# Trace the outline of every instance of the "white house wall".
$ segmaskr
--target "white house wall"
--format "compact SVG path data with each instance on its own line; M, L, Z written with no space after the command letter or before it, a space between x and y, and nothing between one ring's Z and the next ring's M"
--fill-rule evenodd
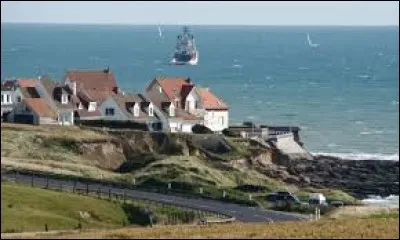
M219 132L226 128L228 128L229 123L228 114L229 116L228 111L224 111L218 110L220 111L213 110L209 110L211 111L207 111L204 120L204 125L213 131ZM221 117L223 120L222 124L221 122Z
M114 99L110 98L109 98L101 104L100 109L100 111L103 117L103 119L108 120L118 120L122 121L124 120L128 120L128 118L122 111L119 106L115 101ZM114 108L114 116L106 116L106 109L109 108Z

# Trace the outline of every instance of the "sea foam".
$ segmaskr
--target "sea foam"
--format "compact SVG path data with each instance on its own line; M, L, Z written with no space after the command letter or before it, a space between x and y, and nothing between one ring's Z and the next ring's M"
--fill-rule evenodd
M318 152L314 152L316 153L311 153L315 156L326 156L335 157L348 160L384 160L399 161L399 153L393 154L381 154L357 153L334 153Z

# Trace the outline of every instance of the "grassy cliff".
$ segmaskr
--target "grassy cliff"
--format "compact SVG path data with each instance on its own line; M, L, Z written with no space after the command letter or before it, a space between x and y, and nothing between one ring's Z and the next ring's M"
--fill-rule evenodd
M305 196L312 191L323 191L331 199L342 199L348 202L354 202L354 198L347 194L338 190L332 192L328 189L304 187L283 181L281 176L286 177L287 173L284 166L274 165L274 152L261 148L246 141L231 139L222 141L212 135L197 135L162 133L153 133L137 131L122 131L110 132L80 128L76 126L39 126L8 124L1 123L1 164L3 168L31 170L96 179L104 179L117 182L134 183L145 188L154 187L166 190L168 182L172 184L172 188L189 195L199 195L200 187L204 188L202 196L217 198L222 198L222 191L227 191L227 199L262 204L264 195L269 192L282 189L286 189ZM272 177L265 168L272 165L278 173L277 177ZM252 200L248 201L251 193Z

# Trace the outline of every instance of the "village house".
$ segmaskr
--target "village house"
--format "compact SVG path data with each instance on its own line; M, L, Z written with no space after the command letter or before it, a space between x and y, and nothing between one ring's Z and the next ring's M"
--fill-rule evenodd
M101 111L101 104L111 96L119 94L119 90L117 86L114 74L107 68L103 70L70 70L66 72L62 82L70 90L69 95L73 100L77 108L75 111L75 117L80 120L93 120L104 119L106 113Z
M15 80L5 80L1 85L1 117L2 121L7 118L8 115L12 110L14 106L15 102L15 88L14 86Z
M103 70L71 70L67 72L63 80L64 84L71 90L72 97L77 96L77 109L75 112L75 118L82 120L96 120L100 119L114 121L131 121L141 123L145 123L150 131L161 130L161 123L154 111L153 103L147 98L141 94L123 93L119 88L114 74L108 68Z
M154 104L156 113L160 115L160 118L163 123L163 130L174 132L191 132L194 125L199 124L204 125L215 132L219 132L228 127L229 117L229 109L226 104L212 93L209 89L196 86L189 77L156 77L145 90L148 96Z
M162 124L159 120L157 116L154 112L154 106L152 102L142 94L134 94L131 93L127 94L116 94L111 96L101 104L100 111L105 114L104 119L108 120L121 121L126 121L128 120L140 123L145 123L150 131L157 131L162 130L161 125Z
M40 76L40 78L7 80L2 85L12 89L13 103L11 110L3 120L6 120L12 122L36 124L49 124L72 125L74 124L73 115L73 111L70 109L63 109L57 106L52 95L48 93Z

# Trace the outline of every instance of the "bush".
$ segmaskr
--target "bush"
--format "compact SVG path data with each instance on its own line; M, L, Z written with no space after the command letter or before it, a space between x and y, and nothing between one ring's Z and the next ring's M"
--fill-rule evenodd
M195 124L192 128L192 132L198 134L209 134L214 132L210 130L210 129L203 125L199 124Z
M227 128L222 131L222 132L224 136L231 137L241 137L240 133L238 130L237 132L230 130Z

